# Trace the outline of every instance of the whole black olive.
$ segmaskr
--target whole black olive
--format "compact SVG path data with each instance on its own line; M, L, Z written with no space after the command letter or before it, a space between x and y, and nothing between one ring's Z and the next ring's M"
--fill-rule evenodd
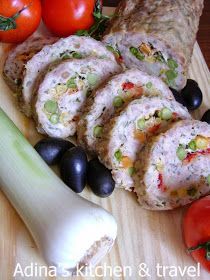
M47 138L39 141L34 147L35 149L46 163L49 165L54 165L59 163L63 155L66 151L74 146L72 143L66 140L55 138Z
M202 93L196 81L189 79L188 79L186 85L181 92L181 96L182 95L187 108L189 109L187 110L194 110L198 108L199 108L202 103L203 97Z
M209 124L210 124L210 109L208 110L204 113L204 114L201 119L201 121L206 122Z
M88 184L93 192L98 196L101 197L107 197L111 195L114 190L115 186L115 183L112 177L110 170L109 170L97 159L92 159L88 164L88 171L87 176Z
M86 181L88 162L87 157L85 152L82 148L78 147L73 147L65 153L61 160L60 167L60 172L62 180L75 192L78 193L82 192L85 187L86 183Z
M182 94L176 90L172 88L169 89L171 90L176 101L183 105L184 106L185 106L185 102Z

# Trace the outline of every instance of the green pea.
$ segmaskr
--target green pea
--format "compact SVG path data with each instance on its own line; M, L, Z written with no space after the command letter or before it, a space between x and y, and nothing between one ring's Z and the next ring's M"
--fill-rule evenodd
M99 78L98 75L97 75L93 73L89 73L87 76L88 83L92 86L95 86L97 83Z
M197 148L196 143L193 139L188 145L191 150L195 151Z
M167 70L165 73L166 76L168 81L170 81L168 82L172 81L177 78L178 74L178 73L173 70Z
M76 77L74 77L76 76L72 77L67 81L66 85L68 88L75 89L77 88L77 85L75 81Z
M161 112L160 116L162 120L170 120L172 117L172 111L169 109L165 107L165 108L162 109Z
M152 83L150 82L149 81L146 85L147 90L148 89L151 89L152 87Z
M181 161L185 159L187 155L187 151L185 149L182 145L178 145L180 146L178 147L176 152L177 156Z
M114 156L116 159L116 160L120 162L122 159L122 153L120 149L119 149L115 152Z
M50 118L50 122L53 124L57 124L59 122L59 118L58 114L52 114Z
M93 134L94 134L94 137L99 138L101 137L103 131L103 127L98 125L99 126L95 126Z
M128 170L129 175L132 176L136 173L136 171L135 167L129 167Z
M210 186L210 175L207 176L207 181Z
M192 197L196 195L197 191L197 189L195 188L191 188L187 190L187 194L190 196L192 196Z
M115 97L113 103L114 107L118 107L117 108L122 106L124 102L124 101L120 96L116 96L118 97Z
M177 68L178 66L177 62L173 59L168 59L167 62L168 67L173 70Z
M44 106L45 110L49 113L55 113L57 111L58 107L58 106L57 102L52 100L49 100L45 102Z
M138 50L138 48L133 47L129 47L131 48L129 49L131 54L135 56L137 59L142 61L143 59L144 61L145 55L143 53Z
M141 118L143 119L139 119L137 122L137 125L138 129L143 130L145 129L145 119Z
M76 52L72 52L72 57L77 59L81 59L82 57L82 55L80 53Z

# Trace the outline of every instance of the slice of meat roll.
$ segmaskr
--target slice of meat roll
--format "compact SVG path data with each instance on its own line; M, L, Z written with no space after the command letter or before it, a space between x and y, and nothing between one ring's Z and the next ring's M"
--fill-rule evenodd
M124 73L117 75L108 81L108 83L103 87L97 90L94 95L93 95L88 98L84 113L78 126L78 140L81 145L91 152L96 152L98 144L102 134L104 124L116 113L122 110L129 102L133 100L141 97L145 95L148 96L155 96L160 95L166 98L174 99L172 92L169 89L159 78L153 77L145 73L135 69L131 69L124 72Z
M152 75L159 76L171 87L180 90L184 87L186 83L188 67L190 63L197 32L198 31L199 21L203 7L203 0L189 0L183 1L161 0L125 0L120 2L116 15L111 22L109 27L104 37L104 41L124 62L128 68L135 67ZM132 8L128 9L129 4Z
M185 120L179 122L171 127L168 131L152 139L150 143L138 154L138 158L135 165L136 173L134 176L134 185L138 198L139 203L145 208L153 210L163 210L172 209L189 203L196 199L209 193L210 191L210 126L206 123L195 120Z
M186 108L180 104L173 100L168 100L162 97L143 97L140 99L135 100L128 104L126 108L118 116L113 118L105 125L103 136L98 146L99 156L100 160L112 171L113 178L117 184L115 186L131 190L133 186L133 181L132 176L135 172L135 167L134 167L137 154L144 146L150 137L155 135L167 129L171 123L175 122L182 119L189 119L191 117Z
M52 44L59 39L58 38L52 37L46 37L39 35L32 35L32 36L22 43L18 45L13 49L10 51L5 62L3 72L3 76L5 80L11 89L16 93L17 93L21 92L22 88L23 75L25 64L38 52L46 45Z
M97 41L92 38L83 36L78 36L74 35L63 39L61 39L52 45L46 46L29 61L26 65L26 70L24 76L23 83L22 98L24 103L23 110L29 117L32 113L31 100L32 102L33 93L36 92L37 88L42 77L48 69L50 65L66 59L73 58L78 58L76 59L84 58L90 56L103 58L107 58L115 62L115 57L101 42Z
M66 137L74 135L76 131L76 126L88 95L91 95L92 91L112 75L120 71L121 67L114 61L108 59L90 58L85 59L69 59L54 67L44 78L39 87L35 101L35 118L38 123L38 130L47 134L52 137L66 138Z

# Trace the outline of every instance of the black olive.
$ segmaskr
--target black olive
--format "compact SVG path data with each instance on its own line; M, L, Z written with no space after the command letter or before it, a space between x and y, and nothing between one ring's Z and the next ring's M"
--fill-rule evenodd
M85 187L86 183L86 181L88 162L87 157L85 152L82 148L78 147L74 147L67 151L64 155L61 160L60 167L60 172L62 180L75 192L78 193L82 192Z
M210 109L206 111L201 119L201 121L206 122L209 124L210 124Z
M169 89L171 90L176 101L183 105L184 106L185 106L185 102L182 94L176 90L172 88Z
M194 110L200 107L201 104L203 99L202 93L196 81L189 79L188 78L186 86L182 89L181 94L183 96L185 104L189 111L190 110Z
M35 149L46 163L49 165L54 165L59 163L63 155L66 151L74 146L72 143L66 140L55 138L47 138L39 141L34 147Z
M111 172L112 171L108 170L96 157L96 159L92 159L88 164L88 172L87 176L88 184L93 192L98 196L101 197L107 197L111 195L114 190L115 186L115 183L112 177Z

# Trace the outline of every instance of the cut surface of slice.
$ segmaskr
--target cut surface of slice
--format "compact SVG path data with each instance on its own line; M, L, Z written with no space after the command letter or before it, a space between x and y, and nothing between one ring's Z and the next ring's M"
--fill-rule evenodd
M108 168L112 170L113 179L115 180L116 186L130 190L133 188L133 180L132 176L135 172L135 161L137 155L151 137L167 130L170 124L182 119L190 119L191 117L186 108L180 104L173 100L169 100L162 97L143 97L129 103L125 109L116 117L113 117L105 126L103 136L99 142L99 146L98 150L100 159Z
M115 61L114 55L101 42L97 41L92 38L84 36L78 36L75 35L62 39L61 39L52 45L46 46L29 61L26 65L26 70L24 74L22 96L24 102L23 106L23 110L29 117L32 113L31 100L32 102L33 93L36 92L37 88L42 77L48 69L50 65L66 59L73 58L81 59L90 56L102 58L107 58L113 61Z
M76 126L84 107L87 96L92 94L92 91L112 75L117 73L121 70L120 66L113 61L108 59L92 58L80 59L69 59L56 66L50 71L46 75L40 85L35 100L35 118L38 123L38 130L47 134L52 137L57 137L64 138L75 135L76 130Z
M206 123L195 120L184 120L177 123L173 124L169 130L152 139L138 154L135 166L136 172L134 176L134 187L137 194L139 203L145 208L153 210L164 210L171 209L191 203L194 200L209 193L210 191L210 126Z
M124 72L110 79L107 84L103 87L97 90L93 95L88 98L84 113L78 126L78 140L81 145L93 153L97 151L98 141L100 140L102 133L104 124L106 124L113 115L118 113L132 100L140 98L145 95L146 96L162 96L169 99L174 99L172 92L169 89L159 78L151 76L139 70L131 69Z

